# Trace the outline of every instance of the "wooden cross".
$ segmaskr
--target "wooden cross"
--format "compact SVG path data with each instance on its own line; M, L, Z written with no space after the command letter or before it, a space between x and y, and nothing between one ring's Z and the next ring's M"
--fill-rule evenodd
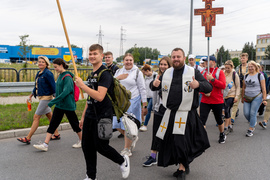
M178 124L179 124L179 129L181 126L181 124L187 124L184 122L182 122L182 118L181 117L179 122L174 122Z
M164 130L162 129L166 129L165 125L165 121L162 126L161 124L160 127L162 128L161 132Z
M205 37L212 37L212 26L215 26L216 14L223 14L223 8L212 8L212 1L216 1L214 0L203 0L201 1L205 2L205 8L203 9L194 9L194 15L201 15L202 17L202 26L205 26Z

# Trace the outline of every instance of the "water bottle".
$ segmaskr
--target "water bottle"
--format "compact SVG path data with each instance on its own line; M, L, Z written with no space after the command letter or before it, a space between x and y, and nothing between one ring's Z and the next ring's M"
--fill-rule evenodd
M27 105L28 111L31 111L31 100L29 99L27 99Z
M231 81L228 85L228 89L230 90L231 89L233 85L233 81Z

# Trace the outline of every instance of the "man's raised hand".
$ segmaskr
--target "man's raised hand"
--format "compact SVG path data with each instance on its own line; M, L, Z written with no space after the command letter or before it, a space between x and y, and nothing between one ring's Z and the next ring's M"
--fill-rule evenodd
M193 89L195 89L199 87L199 82L193 77L195 76L192 77L193 81L189 83L189 86Z

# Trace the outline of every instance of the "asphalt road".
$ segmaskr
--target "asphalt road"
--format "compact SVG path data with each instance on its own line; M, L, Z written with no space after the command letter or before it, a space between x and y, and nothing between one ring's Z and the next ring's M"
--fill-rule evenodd
M190 166L191 173L185 177L189 180L250 180L265 180L270 179L269 173L270 167L270 143L269 139L270 135L270 130L264 130L259 126L257 126L253 137L245 137L248 124L240 110L240 114L236 121L233 133L228 136L225 144L218 144L218 138L219 132L212 114L210 114L207 124L207 130L211 146L206 152L192 162ZM14 138L0 140L0 179L3 180L64 180L81 180L85 178L85 163L82 150L72 148L72 146L77 140L77 135L71 130L61 131L61 140L57 141L51 141L48 152L42 152L37 150L32 146L36 141L45 139L45 134L34 135L32 138L32 145L21 144ZM178 166L172 166L165 168L156 166L148 167L143 167L142 164L150 153L152 121L150 121L147 132L141 132L139 135L139 140L131 158L131 172L128 180L169 179L176 179L172 175ZM114 180L121 179L121 174L118 165L98 154L98 172L97 176L99 180L105 180L109 179ZM124 143L123 139L117 139L118 132L115 132L110 144L119 152L123 149ZM257 118L262 121L262 116Z

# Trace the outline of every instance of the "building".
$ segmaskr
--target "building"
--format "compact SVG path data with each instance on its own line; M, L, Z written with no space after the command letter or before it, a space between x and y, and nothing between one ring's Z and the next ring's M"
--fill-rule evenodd
M51 61L56 58L60 58L64 59L67 62L72 62L71 60L71 56L69 50L69 48L55 47L32 47L32 49L28 52L26 57L28 62L29 61L37 61L38 57L42 55L47 56L50 61ZM22 53L20 49L20 46L19 46L0 45L0 59L9 60L14 63L15 62L21 62L25 59L19 55L19 53L23 54ZM82 48L72 48L74 58L75 62L82 62L83 57L82 56Z
M269 33L267 34L257 35L256 48L256 53L257 61L261 61L261 60L265 59L265 51L268 45L269 47L270 43L270 35Z
M229 52L231 59L236 58L240 59L240 54L241 56L242 51L234 50L236 51L232 50L229 50Z

